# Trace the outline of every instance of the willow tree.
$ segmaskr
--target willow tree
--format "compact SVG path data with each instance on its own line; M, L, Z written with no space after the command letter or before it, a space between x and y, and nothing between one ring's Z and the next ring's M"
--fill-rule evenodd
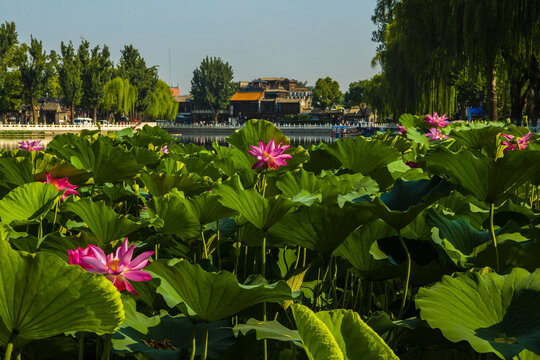
M174 100L169 87L163 80L159 80L154 88L146 98L145 110L145 114L155 119L159 118L172 121L175 117L178 111L178 103Z
M10 69L13 65L14 56L15 56L18 42L16 28L14 22L6 22L0 26L0 113L2 118L2 122L5 122L5 118L6 112L17 108L20 104L20 93L21 89L20 82L20 72L17 70Z
M133 85L130 84L129 80L120 77L116 77L108 82L104 85L104 94L100 104L101 108L107 111L124 115L134 111L137 100L137 88Z

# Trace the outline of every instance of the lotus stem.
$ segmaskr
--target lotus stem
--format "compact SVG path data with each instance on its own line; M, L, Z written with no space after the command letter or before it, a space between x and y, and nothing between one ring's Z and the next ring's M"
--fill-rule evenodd
M203 345L202 349L201 358L202 360L206 360L207 358L208 337L208 332L209 326L208 322L205 322L204 332L203 339Z
M266 269L266 232L265 230L262 245L262 259L261 264L262 262L261 273L263 278L267 278L265 277ZM267 321L266 301L262 303L263 307L263 322ZM267 360L267 339L263 339L264 349L264 359ZM264 194L264 189L263 192Z
M190 360L194 360L195 359L196 351L196 326L193 322L192 325L192 351L190 356Z
M217 245L218 263L218 270L221 271L221 259L220 242L220 235L219 222L219 218L216 222L217 226Z
M81 331L80 336L78 343L78 360L83 360L84 358L84 341L85 333Z
M402 247L405 252L407 259L407 273L404 288L404 292L402 301L398 317L398 319L401 319L405 308L407 297L409 284L410 280L411 270L411 265L412 263L410 254L408 249L403 239L399 230L398 229L397 233Z
M495 261L496 267L495 269L497 273L500 271L499 256L496 237L494 229L494 203L490 203L490 231L493 244L495 252Z
M112 335L110 334L106 334L105 343L103 346L103 349L102 360L108 360L110 359L111 347L111 343Z
M201 228L201 235L203 243L204 251L204 258L207 259L208 259L208 255L206 242L204 234L204 231L202 227Z
M333 299L334 307L338 308L337 290L336 289L335 281L337 277L337 258L334 264L334 270L332 275L332 267L333 263L332 259L333 257L331 255L329 262L329 270L331 278L331 286Z
M14 341L13 337L15 337L12 335L7 345L6 346L4 356L4 360L11 360L11 355L13 350L14 344L13 340Z

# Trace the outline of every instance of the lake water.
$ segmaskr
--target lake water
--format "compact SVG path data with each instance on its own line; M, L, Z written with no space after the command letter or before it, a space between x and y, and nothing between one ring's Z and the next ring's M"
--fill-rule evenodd
M219 145L223 146L227 146L226 140L227 136L218 135L216 136L189 136L181 135L179 136L173 136L175 141L186 144L189 143L194 143L203 146L207 148L211 148L213 142L218 142ZM302 146L306 148L312 145L316 145L321 142L326 143L330 143L335 140L329 136L289 136L292 146ZM0 138L0 149L13 150L20 148L18 142L21 141L26 140L26 138ZM40 138L30 138L30 140L41 140L40 145L46 146L54 137L42 137Z

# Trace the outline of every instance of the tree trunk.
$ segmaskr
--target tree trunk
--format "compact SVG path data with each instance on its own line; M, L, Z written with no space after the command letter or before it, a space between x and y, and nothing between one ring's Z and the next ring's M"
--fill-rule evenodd
M219 112L214 110L213 111L214 124L216 125L218 124Z
M73 101L72 101L70 106L70 110L71 116L72 124L74 124L74 108Z
M34 94L33 87L30 87L29 92L31 100L31 106L32 120L32 124L36 124L36 120L35 105Z
M93 109L93 119L94 123L97 123L97 105L95 105Z
M497 73L496 64L494 64L492 68L490 81L489 88L490 101L489 112L490 121L498 121L497 102L497 86L496 82L497 78Z

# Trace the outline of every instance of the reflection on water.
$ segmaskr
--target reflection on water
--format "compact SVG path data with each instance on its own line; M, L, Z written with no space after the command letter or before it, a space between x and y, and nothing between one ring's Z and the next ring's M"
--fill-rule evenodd
M229 136L221 135L173 135L174 139L183 144L193 143L197 145L203 146L208 149L212 147L212 142L217 142L221 146L229 146L225 139ZM288 136L293 147L301 146L308 149L311 145L317 145L321 142L326 143L330 143L335 140L330 136Z
M217 142L220 146L228 146L226 140L227 136L222 135L208 136L197 136L173 135L176 141L182 143L187 144L192 142L210 149L213 142ZM291 142L291 146L303 146L304 148L308 148L312 145L317 145L321 142L326 143L330 143L334 141L334 138L327 136L288 136ZM18 142L26 140L26 138L0 138L0 149L13 150L20 148ZM31 140L41 140L40 144L46 148L47 144L54 138L49 136L41 138L33 137L28 138Z
M27 140L27 138L0 138L0 149L11 150L19 149L19 145L18 142ZM31 141L36 140L41 140L40 144L38 145L44 146L46 149L47 144L51 141L53 137L28 137Z

